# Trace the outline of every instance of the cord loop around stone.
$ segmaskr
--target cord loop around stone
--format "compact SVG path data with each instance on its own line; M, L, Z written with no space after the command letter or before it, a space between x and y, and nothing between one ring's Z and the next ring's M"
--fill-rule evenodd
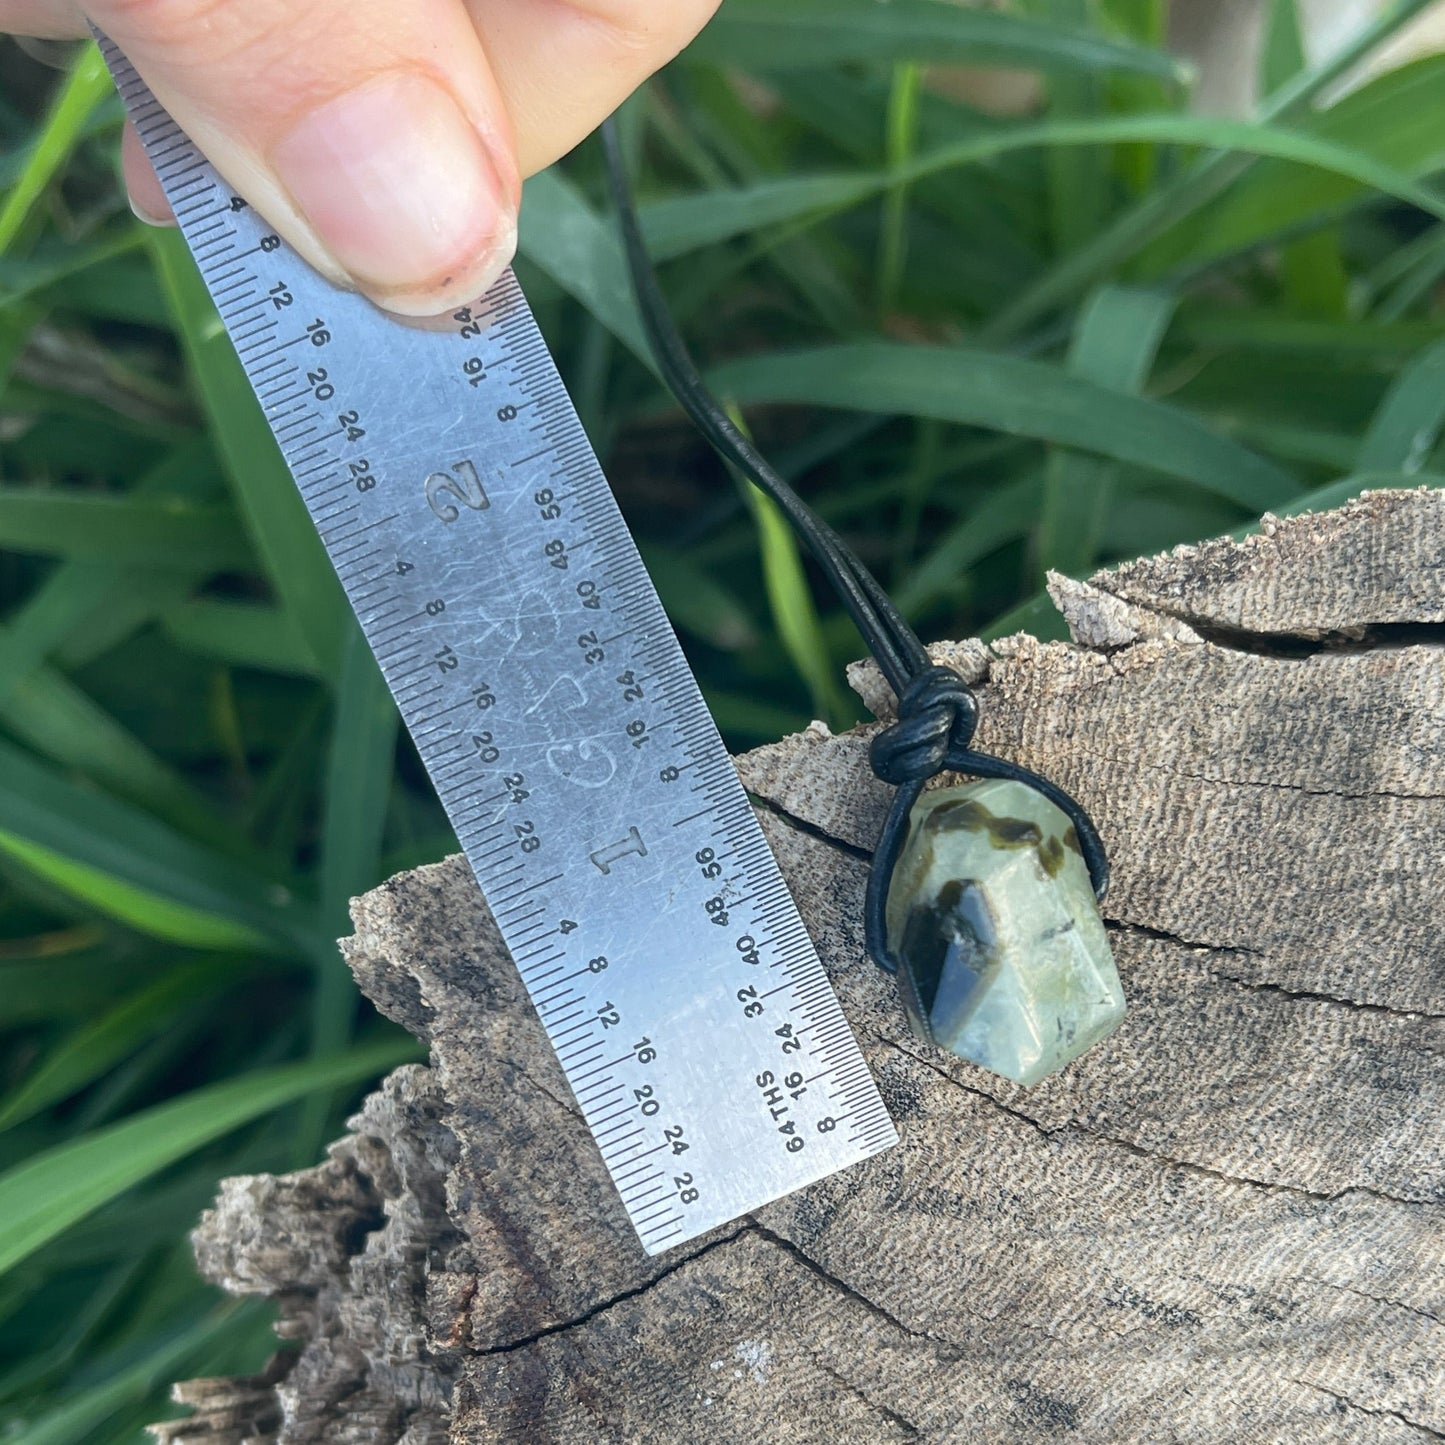
M869 764L880 779L896 786L908 782L924 782L944 769L949 754L968 751L977 725L978 709L973 691L953 669L935 665L915 675L898 699L898 719L872 738Z

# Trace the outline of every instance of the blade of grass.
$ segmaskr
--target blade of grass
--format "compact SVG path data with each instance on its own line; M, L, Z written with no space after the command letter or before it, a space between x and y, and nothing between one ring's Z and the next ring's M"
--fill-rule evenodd
M0 209L0 255L11 249L45 190L63 168L95 108L113 92L109 74L94 44L87 43L77 56L30 153Z
M692 122L700 137L731 173L748 185L774 175L779 162L779 143L775 127L750 104L728 77L711 69L688 73L693 103ZM864 329L867 323L857 279L849 273L852 259L842 249L815 236L782 230L761 252L769 270L780 278L828 331L850 333ZM681 320L703 299L695 296L690 303L684 299L677 312Z
M1307 315L1343 318L1346 311L1346 277L1337 233L1330 230L1288 242L1281 248L1280 267L1284 288L1295 309ZM1268 10L1260 66L1260 94L1276 92L1307 67L1307 58L1296 0L1271 0Z
M1101 550L1116 560L1150 555L1183 543L1196 542L1221 535L1241 522L1240 508L1200 493L1182 497L1174 488L1149 490L1132 488L1122 497L1117 495L1101 536Z
M1068 633L1067 625L1045 590L1041 591L996 618L981 631L982 640L990 642L1023 631L1036 638L1047 641L1067 641Z
M1269 0L1260 64L1260 93L1266 95L1277 93L1305 69L1307 60L1296 0Z
M1436 291L1445 275L1445 227L1432 237L1436 244L1431 253L1420 260L1378 303L1374 313L1381 322L1388 322L1398 320Z
M681 553L648 544L639 544L648 571L664 602L666 612L674 625L725 651L735 651L757 645L757 634L752 618L737 596L705 569Z
M709 685L703 690L710 712L724 736L736 747L739 739L746 745L755 745L788 736L806 727L809 719L801 708L793 708L759 695L755 690L743 691Z
M589 313L583 320L583 335L575 380L571 385L574 403L584 430L598 455L607 455L615 441L616 416L609 404L609 389L613 367L615 339L596 317Z
M0 1274L6 1271L99 1207L206 1144L314 1091L356 1085L418 1055L414 1041L388 1040L333 1058L292 1064L201 1088L86 1136L55 1147L0 1176L0 1216L8 1225L0 1241Z
M224 1037L204 1005L177 1015L170 1028L143 1043L85 1093L65 1112L71 1138L108 1124L154 1098L178 1091L166 1087L166 1081L189 1054L193 1056L199 1037L208 1033L216 1043ZM276 1063L293 1052L288 1046L276 1051L276 1041L290 1031L278 1030L276 1037L267 1041L266 1047L252 1054L249 1061L256 1066Z
M122 1262L103 1273L98 1284L80 1309L67 1320L64 1333L40 1353L0 1375L0 1402L5 1402L54 1376L84 1348L98 1327L136 1283L146 1264L140 1257Z
M1398 472L1408 477L1422 471L1445 426L1445 342L1440 342L1413 360L1398 376L1379 407L1360 446L1356 469L1360 473Z
M1148 273L1200 267L1327 220L1367 197L1371 183L1364 178L1288 165L1266 158L1186 228L1177 228L1139 257L1141 268ZM1445 164L1445 138L1432 122L1434 108L1445 81L1445 55L1421 59L1384 74L1317 115L1300 118L1296 132L1346 148L1411 179L1431 177Z
M776 629L787 653L807 685L813 709L821 719L832 724L841 716L841 702L834 668L822 639L817 611L808 587L795 535L774 502L749 481L742 479L757 530L766 593Z
M164 331L170 329L172 318L147 251L146 227L137 222L126 238L133 243L114 258L100 259L94 264L77 269L38 297L58 315L117 321Z
M651 369L651 355L635 305L619 241L610 223L593 211L576 185L554 166L533 176L526 181L519 223L518 251L586 309Z
M138 809L68 781L9 744L0 741L0 813L10 851L21 845L39 865L51 866L78 888L102 889L109 881L122 901L127 890L133 898L121 904L143 920L149 905L162 920L187 918L240 946L265 938L288 946L311 946L316 937L315 924L284 887L253 874L175 832Z
M177 645L234 666L306 677L317 677L315 660L288 613L271 605L207 598L186 600L162 613L158 622Z
M39 309L29 305L22 305L0 313L0 395L8 391L14 370L25 352L40 318Z
M1167 32L1167 0L1099 0L1099 14L1107 29L1116 31L1155 48L1162 48Z
M88 247L61 250L57 255L25 260L0 259L0 315L12 311L22 303L38 296L47 300L58 299L41 295L84 272L140 250L144 239L138 229L110 237Z
M168 942L202 948L242 950L266 946L264 934L207 911L176 902L158 893L138 888L101 870L0 829L0 850L55 886L110 917L152 937Z
M6 1275L0 1285L18 1289L34 1277L44 1280L53 1257L62 1256L66 1265L107 1268L121 1261L162 1249L185 1235L201 1211L215 1199L217 1175L260 1172L277 1154L274 1143L268 1142L263 1131L257 1130L238 1136L232 1143L167 1169L161 1182L142 1183L70 1227L61 1237Z
M231 1301L213 1310L207 1316L175 1322L164 1334L164 1341L135 1359L133 1350L127 1350L121 1360L97 1360L92 1371L99 1381L60 1401L7 1437L7 1445L74 1445L77 1441L94 1439L92 1432L108 1421L125 1405L144 1399L158 1387L189 1373L189 1364L257 1309L253 1301Z
M12 123L0 131L0 144L11 148L0 151L0 192L9 191L18 181L33 157L34 135L25 132L38 130L43 121L37 121L32 128L12 115ZM120 123L122 114L119 98L103 99L81 127L78 139L83 142L114 130ZM0 93L0 106L6 105L7 97Z
M1177 300L1169 293L1106 285L1095 293L1080 314L1066 365L1071 375L1124 394L1137 396L1144 388ZM1040 569L1081 574L1093 564L1117 476L1117 464L1074 451L1055 448L1047 464L1038 527L1038 552Z
M896 587L902 584L916 552L919 530L934 487L944 470L941 460L945 429L934 419L925 419L916 425L912 450L908 464L898 477L896 489L899 501L898 519L892 550L891 584Z
M13 550L57 557L101 559L132 566L173 567L179 562L188 570L248 570L255 556L239 525L235 512L227 505L195 503L185 499L61 492L46 488L10 487L0 488L0 545Z
M890 185L884 195L877 269L878 312L886 317L896 308L906 258L908 214L908 185L902 182ZM905 167L913 155L918 133L918 103L922 72L918 64L906 63L895 67L886 118L885 153L888 166L895 173Z
M117 642L116 613L130 611L133 626L149 611L135 611L126 604L140 592L150 601L166 597L174 587L182 596L204 577L204 569L188 571L173 558L165 569L148 568L137 571L111 560L78 559L58 565L10 618L0 644L0 704L15 685L66 643L68 666L77 666L77 648L84 657L96 655L90 650L99 639L105 649ZM132 493L143 497L153 492L183 494L193 500L207 500L214 488L208 466L209 448L199 444L177 448L162 465L139 480Z
M916 617L935 602L952 599L966 581L971 568L993 551L1028 535L1034 527L1042 494L1041 480L1037 474L1027 474L993 491L942 536L935 547L926 554L897 592L898 603L908 617Z
M1167 42L1170 0L1099 0L1097 14L1104 27L1121 33L1134 40L1162 50ZM1109 111L1117 113L1143 113L1174 108L1168 86L1157 78L1117 72L1105 78L1105 100ZM1160 170L1160 158L1154 146L1124 143L1115 151L1115 173L1130 195L1138 196L1154 186ZM1188 97L1175 92L1174 98L1181 107Z
M235 497L275 593L310 648L324 677L336 677L349 607L317 533L179 232L156 230L148 237L154 262L220 454L229 474Z
M132 994L112 1010L88 1022L53 1048L33 1070L0 1101L0 1131L8 1129L59 1101L78 1093L156 1034L166 1029L172 1020L194 1004L226 987L234 976L213 959L172 969L146 988Z
M1250 420L1238 424L1230 430L1236 438L1264 448L1275 456L1295 464L1315 467L1338 474L1351 469L1357 459L1358 441L1356 436L1340 431ZM1279 510L1276 506L1262 510Z
M302 838L302 817L310 803L315 780L323 774L325 738L331 700L324 691L313 691L302 707L295 711L289 734L241 812L240 819L248 834L281 856L293 856Z
M1329 319L1345 319L1349 309L1348 287L1349 280L1341 249L1341 235L1338 227L1330 227L1288 242L1280 250L1279 267L1286 297L1299 314Z
M41 756L88 777L122 799L134 802L170 825L227 852L245 848L243 840L236 839L214 808L183 774L160 759L59 670L42 666L18 683L0 705L0 717L8 728ZM6 636L0 628L0 647Z
M1275 517L1290 517L1309 512L1323 512L1338 508L1370 491L1426 486L1432 489L1445 489L1445 474L1419 472L1407 474L1400 472L1356 472L1311 491L1272 512ZM1234 530L1231 534L1237 541L1260 531L1262 522L1254 521Z
M685 60L761 72L852 63L881 64L908 62L1012 67L1025 69L1124 70L1180 81L1189 73L1182 61L1151 48L1109 38L1092 29L1044 24L1018 16L926 0L892 0L886 5L864 0L731 0L685 53Z
M1087 241L1099 229L1111 199L1112 155L1091 149L1077 155L1071 149L1050 149L1047 155L1049 221L1054 253L1068 253ZM1092 70L1059 72L1047 77L1048 114L1060 121L1089 117L1104 108L1104 75ZM1044 0L1039 9L1055 26L1070 25L1081 28L1088 24L1093 0Z
M773 620L784 649L808 687L811 703L818 717L831 724L842 716L842 699L816 607L805 573L797 537L774 502L745 477L735 474L735 480L742 489L756 526L765 587ZM728 406L729 416L742 433L749 435L744 418L736 407Z
M14 957L0 958L0 978L4 987L6 1028L11 1029L87 1018L108 1007L129 989L144 987L152 971L149 962L117 949L99 925L85 924L61 931L60 936L72 935L84 941L75 951L54 955L42 951L29 961ZM43 946L57 934L48 934L35 941Z
M0 628L0 718L41 755L86 775L179 828L227 852L244 852L240 839L178 772L164 763L56 668L43 663L53 651L71 668L110 646L146 617L151 606L187 592L203 572L129 566L121 562L87 559L62 563L14 616L13 626ZM156 493L169 502L189 503L213 488L210 473L198 463L207 452L204 447L183 447L140 481L136 491L147 498Z
M712 191L655 204L648 210L666 255L677 255L769 225L819 219L883 194L893 187L911 185L952 170L1035 149L1150 144L1211 147L1223 154L1274 158L1409 202L1429 213L1445 217L1445 198L1408 174L1355 147L1309 131L1213 117L1166 113L1083 119L1061 119L985 132L931 148L892 170L844 176L804 176ZM565 287L587 302L595 286L574 281Z
M887 190L890 183L886 173L867 172L835 175L799 175L761 181L745 188L722 184L704 192L655 200L639 207L639 218L653 258L663 262L744 234L796 222L808 216L826 216Z
M1050 267L1025 292L993 317L984 335L993 343L1016 336L1026 327L1119 267L1156 236L1195 215L1249 168L1229 151L1214 150L1189 166L1173 180L1145 195L1088 243ZM1258 114L1260 122L1273 122L1298 113L1418 15L1430 7L1434 0L1399 0L1324 62L1303 72L1262 101Z
M380 856L393 775L399 719L395 704L359 626L352 625L345 642L337 690L330 752L327 763L321 857L321 909L324 929L335 937L349 931L349 900L380 881ZM350 1038L357 996L354 980L335 944L318 950L312 959L317 973L312 997L311 1058L324 1060L341 1052ZM309 1098L303 1110L298 1142L301 1161L314 1157L321 1144L330 1098L320 1091Z
M1139 395L1148 380L1159 347L1173 315L1178 300L1172 294L1145 288L1106 285L1093 294L1076 324L1067 364L1070 373L1122 392Z
M719 367L710 375L714 389L745 404L788 403L927 417L1031 437L1097 453L1184 480L1261 512L1296 495L1300 485L1285 471L1171 406L1119 394L1042 363L985 351L874 342L768 354Z
M1174 339L1188 346L1270 352L1314 352L1329 357L1347 357L1352 355L1409 356L1420 351L1440 338L1440 325L1430 322L1373 323L1354 320L1326 320L1288 315L1266 309L1226 311L1213 304L1206 306L1184 303L1170 332Z
M321 863L321 891L324 927L340 932L349 928L349 900L375 884L391 781L399 721L396 706L358 625L349 629L336 699L330 752L327 765ZM333 947L329 954L340 960Z

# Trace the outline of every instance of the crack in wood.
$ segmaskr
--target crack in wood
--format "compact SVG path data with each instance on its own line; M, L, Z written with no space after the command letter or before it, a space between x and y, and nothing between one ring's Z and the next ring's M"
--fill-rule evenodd
M749 797L753 802L785 825L855 860L871 865L874 852L829 833L817 824L788 811L782 804L767 795L750 792Z
M559 1111L579 1122L585 1122L583 1114L577 1106L567 1102L538 1079L534 1073L525 1066L513 1060L513 1067L542 1095L553 1103Z
M931 1344L940 1345L944 1343L928 1332L917 1330L907 1325L884 1307L829 1271L797 1244L760 1223L754 1218L753 1225L758 1235L792 1258L831 1289L860 1305L871 1314L909 1338L916 1340L928 1340Z
M1223 954L1227 956L1240 955L1263 957L1264 951L1250 946L1236 943L1224 944L1192 939L1159 927L1105 914L1104 922L1107 929L1117 933L1145 938L1180 948L1193 953Z
M811 1356L814 1366L833 1380L877 1416L898 1428L910 1439L921 1438L924 1433L921 1428L896 1411L869 1398L863 1389L830 1366L823 1358L815 1354Z
M1330 1397L1346 1408L1376 1418L1390 1418L1421 1433L1423 1437L1436 1440L1445 1440L1445 1433L1421 1421L1415 1420L1401 1411L1364 1405L1345 1394L1308 1380L1293 1378L1291 1382L1304 1388Z
M1353 1195L1360 1195L1409 1209L1445 1210L1445 1204L1405 1199L1366 1185L1350 1185L1336 1191L1322 1191L1289 1182L1265 1180L1231 1173L1195 1160L1178 1158L1090 1127L1076 1120L1051 1128L983 1090L957 1079L941 1066L911 1051L897 1041L874 1032L877 1041L903 1054L953 1087L987 1102L1002 1113L1028 1126L1048 1140L1073 1132L1110 1147L1117 1148L1156 1164L1193 1173L1234 1186L1274 1192L1283 1192L1322 1202L1333 1203Z
M662 1282L699 1259L755 1230L755 1226L750 1222L724 1236L707 1241L700 1247L685 1254L660 1270L642 1285L616 1294L572 1318L542 1328L523 1337L471 1353L474 1358L514 1354L547 1339L576 1330L625 1303L645 1296Z
M1328 630L1318 634L1285 631L1265 632L1233 627L1183 612L1151 606L1144 609L1188 625L1206 642L1233 652L1285 661L1303 660L1323 655L1356 655L1414 647L1445 647L1445 623L1391 623L1369 624L1348 631Z
M1382 788L1352 789L1323 788L1293 781L1233 777L1201 771L1192 771L1172 766L1164 762L1134 757L1126 758L1116 757L1091 749L1089 754L1102 763L1121 768L1144 769L1186 782L1196 782L1223 788L1258 789L1282 792L1303 797L1336 798L1349 801L1369 801L1377 799L1432 802L1445 801L1445 794L1432 791L1407 791Z
M1445 1325L1445 1316L1424 1309L1390 1297L1377 1295L1355 1287L1307 1275L1295 1277L1302 1282L1333 1291L1349 1294L1385 1307L1397 1309L1419 1317L1436 1325Z
M1274 995L1294 1001L1320 1003L1407 1021L1445 1022L1445 1015L1424 1010L1398 1008L1317 991L1292 989L1275 983L1247 980L1212 969L1211 973L1222 981L1252 992Z

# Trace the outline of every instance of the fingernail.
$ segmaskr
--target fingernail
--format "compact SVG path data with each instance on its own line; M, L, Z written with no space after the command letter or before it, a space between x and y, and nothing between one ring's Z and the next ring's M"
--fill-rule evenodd
M276 173L325 248L359 288L384 307L404 315L429 315L476 297L500 274L515 252L516 210L503 191L497 167L478 132L443 86L423 75L389 72L309 113L271 152Z
M173 215L168 213L164 214L154 213L144 206L133 194L127 193L127 197L130 208L134 216L143 223L149 226L160 228L176 227L176 223Z

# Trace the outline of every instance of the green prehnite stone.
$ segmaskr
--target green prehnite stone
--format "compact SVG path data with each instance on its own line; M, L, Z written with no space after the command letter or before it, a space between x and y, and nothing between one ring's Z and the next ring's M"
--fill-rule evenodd
M925 793L911 811L908 835L892 877L887 904L888 945L912 978L937 1045L1024 1086L1037 1084L1107 1036L1125 1016L1125 1000L1077 837L1067 816L1038 792L1016 781L991 780Z

